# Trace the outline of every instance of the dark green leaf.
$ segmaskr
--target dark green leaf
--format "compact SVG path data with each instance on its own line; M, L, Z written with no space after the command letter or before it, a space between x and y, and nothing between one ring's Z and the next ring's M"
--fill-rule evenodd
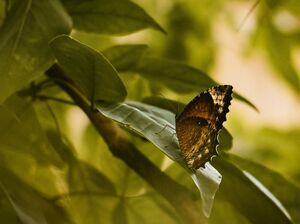
M13 95L6 100L0 107L0 147L1 159L5 159L8 154L14 153L21 154L25 156L29 155L41 164L46 165L50 163L59 165L60 161L57 155L47 140L37 118L30 102Z
M116 191L113 185L108 178L95 168L87 163L79 160L75 154L75 150L65 141L62 138L57 132L49 130L47 133L49 139L55 149L61 156L68 166L68 180L70 195L74 192L78 192L88 195L93 194L97 195L98 194L115 195Z
M292 62L291 50L292 50L289 42L286 36L285 36L273 26L269 25L267 29L265 29L265 41L267 53L269 54L269 59L272 64L282 78L299 94L300 90L300 86L299 75L296 70Z
M13 3L5 19L0 31L0 74L1 78L0 103L8 96L26 85L32 80L45 71L54 61L47 43L57 35L70 32L71 26L71 21L58 0L49 1L45 0L15 0Z
M199 92L203 91L212 86L217 85L217 83L213 80L206 74L203 72L185 64L175 61L150 57L144 57L140 62L140 63L136 70L141 75L149 80L163 83L167 87L177 92L185 93L195 91Z
M228 157L229 161L230 161L238 166L242 169L245 170L253 175L276 196L291 215L295 223L300 223L300 215L299 211L300 203L300 188L289 181L284 177L278 173L269 169L266 167L257 163L253 162L231 154L229 154Z
M243 170L241 170L236 166L226 160L226 156L221 159L218 157L212 162L220 171L223 176L223 180L221 184L218 192L218 196L227 201L240 213L252 223L292 223L291 219L285 209L275 197L253 176L249 173Z
M233 97L247 104L251 107L258 112L259 112L259 110L253 103L243 96L235 92L233 93Z
M113 46L107 49L102 52L105 57L110 61L117 70L118 72L122 72L126 71L131 70L135 67L136 67L140 59L144 54L146 49L147 49L147 45L139 44L141 45L119 45Z
M0 172L0 186L4 192L22 223L38 224L55 223L72 223L63 208L59 206L39 192L21 180L12 173L5 168L6 167L1 167Z
M226 128L222 128L220 132L219 131L218 139L220 143L217 149L218 151L218 152L231 149L232 145L233 138L231 134L230 134Z
M147 97L143 99L143 102L150 105L156 106L161 108L172 112L175 114L180 114L183 110L185 106L186 105L182 103L174 100L172 100L165 98L154 96L150 96L152 97Z
M163 83L167 87L172 90L179 93L201 92L213 86L219 85L218 83L212 79L205 73L195 68L185 64L175 61L169 60L150 57L144 57L140 62L140 63L136 70L140 75L151 81ZM235 92L234 96L239 100L247 104L256 110L257 109L251 102Z
M91 101L101 100L115 102L123 101L127 95L126 90L122 82L118 76L117 72L107 59L100 53L77 41L65 35L63 35L54 39L50 44L50 45L59 64L66 74L77 84L84 95Z
M153 28L161 32L165 32L155 20L148 15L145 11L136 4L130 1L116 0L88 0L84 1L78 0L77 1L71 0L64 0L63 2L66 8L72 17L75 29L91 32L99 33L104 34L119 35L123 35L135 32L142 29L149 28Z

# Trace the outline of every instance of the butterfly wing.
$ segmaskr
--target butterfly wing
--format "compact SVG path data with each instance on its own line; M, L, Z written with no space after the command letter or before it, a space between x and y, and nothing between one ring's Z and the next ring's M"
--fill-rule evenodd
M202 166L213 157L211 156L217 155L216 147L218 143L217 139L218 133L221 128L223 123L226 119L226 113L229 111L228 108L230 104L232 91L232 86L224 85L222 86L213 87L202 93L196 97L185 107L183 111L176 119L176 131L181 151L188 165L192 169L197 169Z

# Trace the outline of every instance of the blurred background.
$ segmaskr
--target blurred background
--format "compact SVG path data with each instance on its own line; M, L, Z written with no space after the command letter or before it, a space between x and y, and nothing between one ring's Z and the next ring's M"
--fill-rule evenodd
M218 82L233 85L234 89L240 93L249 100L257 107L258 111L239 101L234 100L225 126L233 136L233 152L251 160L259 162L270 168L279 172L294 182L300 183L300 168L299 164L300 152L300 86L299 82L300 60L300 1L296 0L283 1L277 0L266 0L262 1L248 0L216 1L204 0L161 0L136 0L135 2L147 11L167 31L167 35L151 30L144 30L134 34L123 37L112 37L74 31L72 35L83 42L100 50L104 49L114 44L147 44L149 48L147 54L181 61L193 66L205 72ZM179 95L155 83L150 83L139 76L122 76L128 88L130 99L140 100L144 97L150 95L160 95L186 103L198 93ZM88 122L84 115L76 109L71 109L68 113L69 127L74 127L74 120L78 121L77 128L70 128L72 139L79 139ZM84 150L78 153L90 161L94 159L86 154L88 151Z
M300 85L299 81L300 63L300 0L133 0L164 28L167 34L151 29L142 30L133 34L119 37L73 30L71 34L74 38L92 47L101 51L118 44L148 44L146 55L180 61L190 65L206 73L219 83L232 85L235 90L255 105L256 109L234 98L225 125L233 137L233 145L230 152L259 163L278 172L300 187ZM33 214L41 208L45 211L49 211L50 217L61 219L61 210L54 216L48 206L55 204L63 205L77 223L115 223L124 223L124 219L131 223L151 223L154 216L157 223L178 223L178 218L172 206L131 169L111 154L104 142L83 112L76 106L50 101L30 101L30 107L12 98L11 107L19 113L22 123L12 115L10 111L2 108L2 116L1 127L7 128L3 123L8 122L9 132L3 131L2 139L1 162L0 176L7 182L7 189L18 194L13 194L23 205L28 214ZM161 83L147 80L138 74L119 73L128 91L128 99L140 101L149 96L159 96L179 101L186 104L199 92L174 92ZM240 205L231 186L244 187L241 192L247 192L248 187L230 176L223 179L223 183L229 183L223 192L233 194L233 204L229 201L217 197L211 223L223 223L225 216L229 223L249 223L252 215L244 216L251 207ZM128 134L128 138L158 167L197 195L199 192L189 176L180 166L169 159L151 143L132 134ZM299 220L299 189L262 167L255 166L256 170L281 198L293 214ZM0 195L0 218L4 220L15 220L6 223L20 223L8 198L2 189ZM47 95L70 100L62 90L55 85L45 91ZM259 204L252 196L247 195L255 205L261 216L265 218L265 204ZM0 1L0 22L4 18L5 4L12 1ZM46 6L48 1L29 1L25 4L38 3ZM63 0L63 2L73 4L78 0ZM15 124L11 125L6 117L11 117ZM284 183L289 186L281 189L282 184L277 183ZM247 203L248 197L242 197Z

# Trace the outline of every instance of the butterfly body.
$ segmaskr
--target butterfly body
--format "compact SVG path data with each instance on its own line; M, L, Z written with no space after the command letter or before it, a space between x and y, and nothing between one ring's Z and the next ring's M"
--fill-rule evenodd
M213 156L217 155L216 148L218 144L217 137L224 121L226 121L226 115L229 111L228 107L232 98L232 86L228 85L221 85L219 86L213 87L201 93L197 96L187 105L179 116L176 116L176 132L182 154L189 168L193 169L197 169L200 167L204 167L205 163L209 161Z

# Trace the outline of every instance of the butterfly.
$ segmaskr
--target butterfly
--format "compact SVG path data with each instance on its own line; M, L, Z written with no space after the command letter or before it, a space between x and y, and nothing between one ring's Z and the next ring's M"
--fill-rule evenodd
M210 161L212 157L218 155L216 148L219 143L217 137L219 132L223 126L223 122L226 121L226 115L229 111L229 106L232 99L232 91L233 87L229 85L220 85L218 86L212 87L196 96L183 110L176 118L176 134L178 139L181 152L189 168L195 170L204 166L206 162Z

